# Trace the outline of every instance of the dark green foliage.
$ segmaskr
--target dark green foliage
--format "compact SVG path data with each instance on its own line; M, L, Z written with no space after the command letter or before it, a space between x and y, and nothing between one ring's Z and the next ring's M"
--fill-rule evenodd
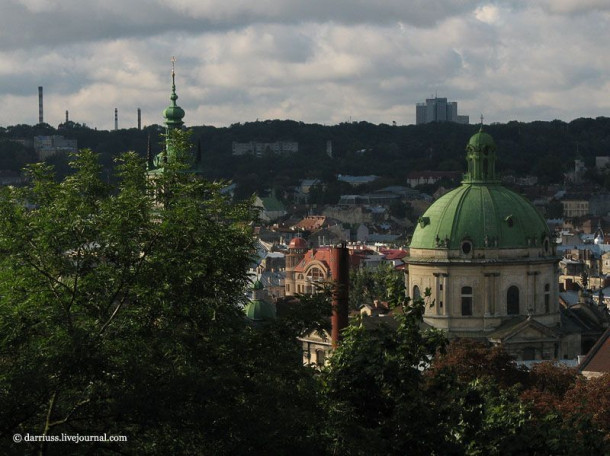
M421 328L425 300L406 301L402 276L392 271L362 272L352 277L353 302L383 299L395 310L397 324L372 324L392 317L356 319L347 330L329 365L320 375L301 365L302 353L295 336L328 329L328 293L305 299L276 321L255 328L247 324L241 310L252 251L252 209L248 203L234 204L220 193L224 184L194 179L181 164L168 165L164 173L148 180L141 157L131 152L116 160L116 179L109 180L95 153L85 149L73 159L70 177L58 180L46 164L32 165L28 187L2 189L0 196L0 434L3 454L212 454L523 455L609 454L609 376L585 382L570 371L544 365L527 372L517 367L505 352L460 340L448 344L441 332ZM127 435L128 443L12 443L13 433L40 435ZM366 147L358 129L374 134L374 125L341 124L337 129L355 135L350 147ZM274 135L304 128L298 123L270 123ZM574 123L577 135L592 136L598 121ZM505 127L516 130L499 136L502 142L531 128L513 122ZM394 137L386 152L398 158L401 141ZM568 126L561 123L542 124L561 136ZM441 126L456 137L468 133L457 126ZM397 135L400 127L381 126L384 133Z
M313 372L299 363L301 354L292 325L278 324L258 332L246 324L241 307L252 250L251 209L248 204L231 204L221 193L222 184L198 180L172 164L153 179L146 179L143 161L132 153L124 155L117 164L119 186L115 190L100 178L100 167L93 152L84 150L73 159L74 174L56 183L50 169L42 164L31 167L31 185L22 189L4 189L0 199L0 335L0 430L4 454L181 454L315 454L316 442L308 437L317 422L315 404L309 398L314 387ZM13 433L40 435L91 434L127 435L128 443L14 444L9 439Z
M349 122L328 126L285 120L267 120L232 125L228 127L194 126L194 143L200 143L204 160L203 172L206 177L230 179L237 183L239 196L248 197L254 192L263 193L274 188L280 197L289 199L286 188L296 185L302 178L316 178L327 184L334 184L337 174L368 175L373 174L384 178L367 190L374 190L389 185L404 185L406 174L411 171L432 170L463 171L465 167L465 147L471 135L478 130L479 126L448 123L402 126L376 125L365 122ZM504 124L494 124L484 127L494 138L498 147L498 170L499 174L536 175L541 183L563 183L563 173L572 168L573 161L579 153L589 168L594 164L595 156L606 155L610 147L609 118L600 117L595 119L577 119L568 123L560 121L523 123L515 121ZM69 122L56 130L48 125L36 126L19 125L0 129L0 139L32 138L36 135L60 134L78 140L79 148L89 148L100 154L106 180L113 178L113 160L124 150L134 150L144 157L150 141L153 155L158 153L163 146L162 133L165 129L157 124L138 130L134 128L115 131L99 131L77 123ZM231 155L232 141L243 142L295 141L299 143L299 153L281 157L268 152L261 157ZM328 190L329 194L318 198L317 202L329 201L334 203L344 190L336 186ZM326 154L327 140L332 142L333 159ZM601 186L606 178L604 173L592 178Z
M373 455L412 454L434 454L437 449L449 450L438 433L438 411L430 407L429 398L423 393L424 381L423 372L436 352L444 347L445 340L441 333L435 330L419 330L425 304L421 298L412 302L392 293L395 306L403 311L398 317L399 325L396 331L382 325L372 329L362 323L352 324L344 333L344 339L332 357L330 367L323 375L323 387L328 423L326 431L331 454Z
M350 271L350 308L357 310L364 304L373 305L375 300L386 302L392 298L392 290L400 289L404 281L404 276L402 271L395 270L392 264L387 264L374 268L363 268Z

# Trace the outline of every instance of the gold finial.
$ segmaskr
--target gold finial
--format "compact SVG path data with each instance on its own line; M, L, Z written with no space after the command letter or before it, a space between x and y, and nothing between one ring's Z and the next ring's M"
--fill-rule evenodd
M175 62L176 60L174 56L172 56L171 61L172 65L172 69L171 73L173 77L175 74Z

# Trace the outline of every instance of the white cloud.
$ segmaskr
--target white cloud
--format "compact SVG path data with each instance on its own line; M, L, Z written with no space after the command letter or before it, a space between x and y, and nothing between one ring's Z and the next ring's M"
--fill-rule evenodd
M477 19L482 22L489 24L497 24L500 20L500 12L498 7L494 5L485 5L476 9L474 14Z

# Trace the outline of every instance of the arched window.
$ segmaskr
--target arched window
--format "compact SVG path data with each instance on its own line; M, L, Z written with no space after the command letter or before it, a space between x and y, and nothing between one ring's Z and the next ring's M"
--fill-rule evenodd
M412 297L413 299L417 299L421 297L421 293L419 288L416 284L413 288L413 292Z
M473 302L472 287L466 286L467 287L462 287L461 292L461 312L462 316L468 316L472 315L472 306Z
M314 267L308 271L307 276L313 281L320 281L324 279L324 274L323 272L320 268Z
M544 289L544 305L545 313L549 313L550 311L550 286L549 284L545 284Z
M507 291L507 315L520 315L519 296L519 290L517 286L510 286Z

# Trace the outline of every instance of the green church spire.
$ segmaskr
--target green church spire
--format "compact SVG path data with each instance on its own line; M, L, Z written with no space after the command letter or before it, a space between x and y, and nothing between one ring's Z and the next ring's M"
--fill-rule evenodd
M182 172L188 172L196 174L200 173L201 157L201 145L198 148L196 157L192 152L190 143L187 138L189 136L180 133L184 124L183 119L185 112L177 103L178 95L176 94L175 73L175 58L171 57L172 67L171 74L172 82L170 99L171 103L163 112L166 127L165 132L165 148L150 161L151 152L148 156L148 165L149 173L154 174L162 173L171 163L178 164Z
M185 115L185 111L180 107L176 103L178 96L176 93L175 76L175 57L171 57L172 69L171 73L172 79L172 89L170 97L171 103L163 112L163 115L165 119L166 130L165 134L166 138L166 143L165 150L158 154L155 158L153 164L156 169L163 169L168 161L174 161L176 158L176 152L173 146L171 136L171 131L182 128L184 124L182 120Z
M175 77L175 59L176 58L172 57L172 69L171 73L172 79L172 90L170 98L172 104L163 111L163 115L165 119L166 131L168 134L170 129L176 128L180 128L185 124L182 120L185 115L184 110L176 104L176 100L178 99L178 95L176 94Z

